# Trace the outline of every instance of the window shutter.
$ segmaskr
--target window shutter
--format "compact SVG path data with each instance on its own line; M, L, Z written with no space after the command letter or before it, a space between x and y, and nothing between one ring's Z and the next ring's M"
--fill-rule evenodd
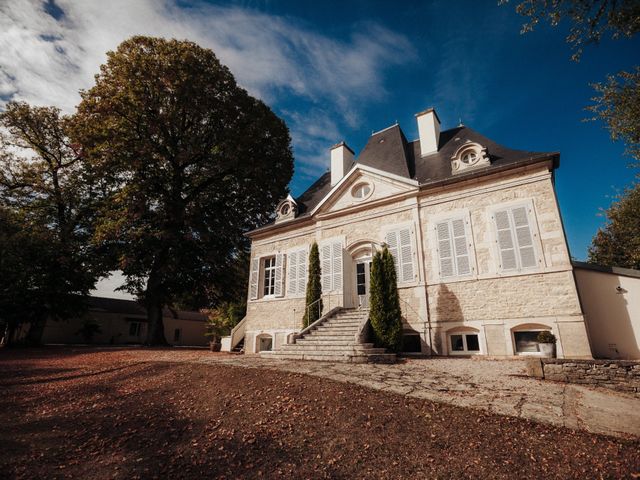
M298 295L304 295L306 291L306 287L308 274L307 268L309 251L305 250L298 251Z
M502 270L512 270L517 269L517 263L510 219L508 210L502 210L495 213L494 217L497 231L497 241L501 259L501 266Z
M456 219L451 222L452 228L455 260L457 275L468 275L471 271L470 259L469 258L468 243L466 233L466 222L462 219Z
M342 244L338 242L332 243L332 290L342 290L342 261L343 259Z
M525 206L513 208L512 212L515 231L515 236L518 246L521 264L522 268L536 267L537 263L533 244L533 240L529 221L529 217Z
M449 225L448 221L437 223L436 228L438 247L438 253L440 265L440 278L450 277L455 275L455 270L452 245Z
M257 299L258 293L258 289L259 267L260 263L258 258L251 259L250 289L250 299L252 300Z
M399 240L397 231L391 231L386 234L386 241L388 249L392 256L393 256L397 279L400 280L401 276L400 274L401 270L401 265L399 253Z
M287 295L290 296L296 295L298 292L298 279L299 257L299 252L291 252L288 259L287 278Z
M284 293L283 285L284 281L284 269L285 255L278 253L275 257L275 282L274 293L276 297L282 297Z
M414 280L414 274L413 255L411 237L411 228L407 228L399 231L399 244L401 272L401 277L398 279L402 282L410 282Z
M322 292L329 292L332 288L332 273L331 248L331 244L326 244L321 247L320 255L321 263L321 276Z

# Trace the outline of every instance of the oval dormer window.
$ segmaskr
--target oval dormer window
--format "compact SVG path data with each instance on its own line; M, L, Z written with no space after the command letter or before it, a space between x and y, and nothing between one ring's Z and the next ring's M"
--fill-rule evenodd
M367 183L359 183L353 187L351 192L353 197L358 200L362 200L369 196L372 190L370 185Z
M286 203L281 207L280 211L280 215L285 216L289 214L290 210L290 205L287 203Z
M475 151L471 150L464 153L461 157L461 161L467 165L471 165L477 161L478 157L477 153Z

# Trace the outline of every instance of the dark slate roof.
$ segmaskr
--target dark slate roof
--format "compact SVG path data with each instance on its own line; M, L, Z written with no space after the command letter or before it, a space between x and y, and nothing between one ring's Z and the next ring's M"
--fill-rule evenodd
M535 152L511 149L503 146L465 126L461 126L440 132L438 152L421 158L419 140L408 142L399 125L396 124L371 135L367 143L356 159L355 164L361 164L407 178L417 180L421 186L425 186L452 183L539 161L553 159L554 167L558 166L559 155L554 152ZM482 168L473 169L453 175L451 168L451 158L459 147L468 142L478 143L486 148L492 165ZM301 195L296 200L298 207L298 218L308 217L310 213L325 197L332 188L330 183L331 177L330 172L326 172ZM257 230L273 225L272 222Z
M146 320L146 310L143 305L133 300L117 299L102 297L89 296L87 302L90 310L114 314L118 314L130 316L143 317L139 320ZM166 318L170 317L183 320L206 321L206 316L200 312L194 311L188 311L176 310L168 308L163 308L163 316Z

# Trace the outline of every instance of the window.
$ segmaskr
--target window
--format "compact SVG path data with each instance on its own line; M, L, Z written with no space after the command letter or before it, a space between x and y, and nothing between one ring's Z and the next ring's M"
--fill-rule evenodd
M258 338L258 352L263 351L271 351L273 348L273 340L271 336L269 335L260 335Z
M174 329L174 334L173 338L174 342L179 342L181 338L181 329Z
M386 235L386 241L389 251L393 255L397 278L399 283L411 282L415 280L415 272L413 259L412 234L412 230L409 226L402 229L389 232Z
M263 277L263 283L264 287L263 291L263 295L266 296L275 295L275 281L276 265L276 261L275 257L264 258Z
M500 254L500 269L504 271L517 271L523 269L532 268L538 266L533 240L534 235L532 232L530 219L532 214L532 208L521 205L496 211L493 215L496 229L497 239L497 243Z
M351 191L353 198L357 199L361 199L360 200L365 198L370 194L372 190L370 185L366 183L361 183L354 186Z
M461 333L459 334L453 334L449 335L450 341L450 349L451 353L480 353L479 340L478 335L473 333Z
M453 174L459 173L471 169L490 166L490 159L487 152L487 148L477 143L468 142L462 145L451 158L452 162L451 167Z
M342 272L343 268L342 257L343 253L342 248L342 243L338 241L334 241L323 245L320 249L322 292L334 291L338 291L342 290Z
M275 255L261 258L252 258L251 262L250 283L250 300L257 300L259 296L266 297L279 297L283 296L284 285L283 284L285 255L279 253Z
M287 268L287 295L292 296L304 296L305 294L307 278L307 265L308 253L306 249L290 252L288 255Z
M478 158L477 152L473 151L466 151L461 157L461 161L466 164L469 165L473 164Z
M141 330L141 323L139 322L130 322L129 325L129 336L136 337L140 336Z
M516 353L526 354L533 353L538 353L539 349L538 347L539 343L537 339L539 333L547 329L541 329L539 330L532 330L514 331L513 333Z
M435 225L435 229L437 238L437 249L439 261L439 272L440 278L444 278L468 275L472 273L472 266L470 254L471 244L468 239L469 221L461 218L456 219L450 219L440 222Z

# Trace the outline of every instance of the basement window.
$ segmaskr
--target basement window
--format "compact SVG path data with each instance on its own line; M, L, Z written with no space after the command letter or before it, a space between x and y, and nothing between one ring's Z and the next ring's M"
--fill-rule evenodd
M449 335L450 343L450 352L453 354L478 353L480 352L479 339L477 334L465 334L461 333L459 334L453 334Z

